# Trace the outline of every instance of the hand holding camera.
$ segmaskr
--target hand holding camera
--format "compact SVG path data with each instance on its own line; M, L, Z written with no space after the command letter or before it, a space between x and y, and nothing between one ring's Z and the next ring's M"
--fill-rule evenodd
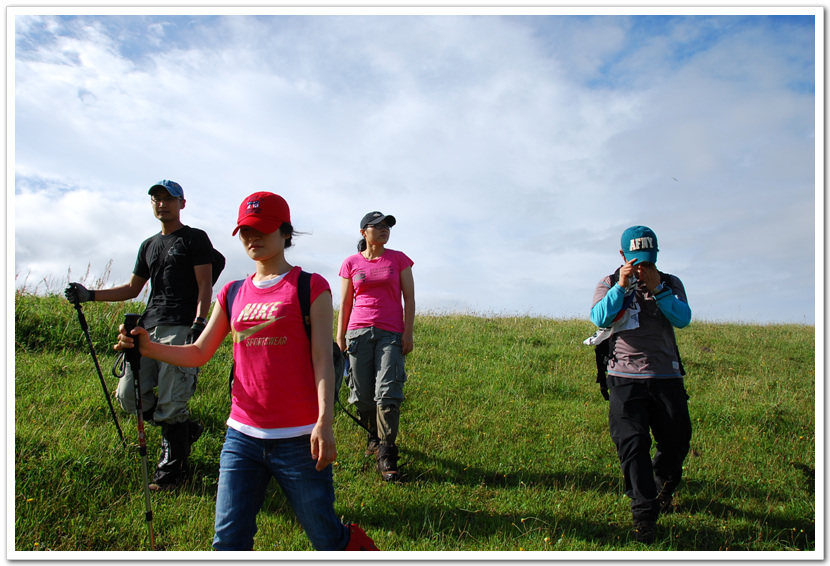
M623 289L628 289L629 285L638 278L637 274L638 270L633 264L638 260L635 258L626 262L620 269L618 283Z
M637 272L637 278L641 280L646 286L650 292L654 291L656 287L660 285L661 281L660 276L655 264L647 262L639 262L635 268Z

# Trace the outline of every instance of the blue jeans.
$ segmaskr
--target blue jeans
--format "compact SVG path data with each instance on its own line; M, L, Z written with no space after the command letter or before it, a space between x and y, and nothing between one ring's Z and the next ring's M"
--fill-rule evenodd
M303 529L316 550L343 550L349 542L349 530L339 520L333 506L335 500L331 464L321 471L315 470L316 462L311 455L309 435L289 439L267 440L250 437L232 428L228 428L220 459L220 465L213 546L217 550L252 550L254 536L257 530L256 517L264 501L267 486L272 476L276 478Z

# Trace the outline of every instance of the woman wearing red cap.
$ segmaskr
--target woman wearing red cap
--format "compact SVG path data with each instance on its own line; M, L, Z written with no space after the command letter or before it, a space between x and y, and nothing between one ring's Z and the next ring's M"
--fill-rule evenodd
M334 377L331 346L333 311L329 285L321 275L313 274L310 280L310 341L306 331L296 292L301 268L291 266L285 259L285 249L291 246L293 233L288 204L279 195L258 191L241 203L235 230L248 256L256 263L256 273L243 281L232 301L231 313L227 312L229 284L219 292L214 310L204 332L192 346L167 346L149 342L143 329L135 328L141 355L183 366L201 366L210 359L230 331L233 337L234 376L231 408L225 442L221 454L213 546L217 550L252 550L257 514L262 505L271 476L276 478L315 550L377 550L372 540L356 524L342 525L334 510L334 493L331 464L337 456L333 431ZM133 347L133 339L122 334L116 349Z
M395 217L375 211L365 215L360 224L361 239L358 243L358 253L346 258L339 273L341 277L341 301L338 319L337 342L341 349L349 354L350 368L350 393L349 402L355 405L361 421L369 431L366 455L376 455L377 467L385 481L399 480L397 437L399 429L400 407L404 399L403 388L406 377L403 358L412 351L415 308L414 285L412 270L413 261L402 252L386 248L391 229L396 223Z

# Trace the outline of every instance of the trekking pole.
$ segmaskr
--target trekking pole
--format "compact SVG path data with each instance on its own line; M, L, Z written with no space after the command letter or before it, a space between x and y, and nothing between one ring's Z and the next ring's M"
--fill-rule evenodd
M155 550L152 523L152 515L148 477L148 471L147 448L145 434L139 375L141 358L136 339L133 349L125 349L125 359L129 364L133 375L139 444L139 451L142 461L142 477L145 500L145 519L148 525L150 550ZM124 324L125 332L128 336L131 330L137 326L140 315L136 314L126 314Z
M371 430L370 430L356 417L346 408L339 399L336 400L342 411L356 423L360 427L370 434L373 434Z
M79 322L86 338L90 350L109 408L109 410L123 446L127 445L120 426L108 391L105 382L94 348L93 343L90 336L87 322L81 306L79 302L75 302L74 306L77 311Z
M344 406L340 400L339 395L335 395L336 404L340 406L341 410L359 426L365 430L368 434L373 434L366 425L365 425ZM348 355L344 354L345 361L344 374L344 378L349 372L350 361Z

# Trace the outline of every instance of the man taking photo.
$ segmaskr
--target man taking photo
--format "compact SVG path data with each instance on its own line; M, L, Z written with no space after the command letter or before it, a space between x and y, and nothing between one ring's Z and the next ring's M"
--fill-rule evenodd
M683 463L689 450L692 431L680 358L673 328L683 328L691 322L691 314L684 287L679 278L656 270L658 244L656 234L647 226L632 226L622 234L620 252L625 263L613 274L601 279L595 290L590 318L595 325L609 331L596 334L609 339L607 361L610 434L616 446L625 484L625 493L631 500L635 540L648 544L655 542L657 515L673 510L673 494L680 482ZM657 445L653 461L650 455L652 433Z

